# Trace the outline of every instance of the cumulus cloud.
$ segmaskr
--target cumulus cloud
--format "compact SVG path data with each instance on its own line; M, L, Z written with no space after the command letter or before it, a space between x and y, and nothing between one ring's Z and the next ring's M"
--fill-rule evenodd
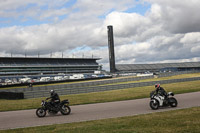
M149 0L152 4L151 9L143 16L133 13L125 13L117 12L110 14L105 22L105 25L111 23L114 19L114 29L116 33L115 37L117 38L115 42L117 45L121 45L124 41L126 43L132 43L125 48L119 47L115 47L121 49L120 54L127 59L135 58L134 63L145 63L152 62L173 61L192 59L199 57L197 53L199 50L199 22L200 17L198 15L199 9L197 5L200 5L198 1L177 1L173 2L169 1L163 1ZM139 46L140 47L142 42L146 42L150 45L145 46L148 50L143 49L139 51L145 51L145 54L137 55ZM117 60L124 59L119 55ZM123 40L123 42L117 40ZM130 51L131 48L132 53Z
M200 17L198 13L200 12L200 1L196 0L177 0L173 1L167 0L142 0L138 1L128 0L110 0L106 1L98 0L78 0L71 4L70 7L62 6L69 2L68 0L50 1L48 0L35 2L37 1L12 0L8 1L2 1L0 7L0 17L4 18L9 17L14 17L19 18L23 16L20 21L26 21L31 18L40 20L47 20L47 22L27 26L21 25L15 25L3 27L0 28L0 56L9 56L11 52L17 55L24 55L24 52L31 56L37 56L39 52L41 56L49 56L50 52L53 52L55 57L61 57L63 52L64 57L83 57L100 57L99 63L104 65L104 69L108 69L109 65L108 64L107 25L113 25L114 31L115 55L117 64L124 63L128 64L139 63L169 62L196 61L200 61L199 55L200 49ZM144 15L134 12L126 12L126 10L133 8L138 4L142 4L147 3L151 5ZM23 8L23 10L18 10L22 7L31 7L29 8ZM1 21L0 23L4 23L11 20ZM63 15L67 15L60 19L59 17Z
M169 31L173 33L182 33L195 32L199 32L200 28L200 22L199 24L200 18L198 14L199 10L200 1L196 0L190 0L192 1L184 0L174 0L176 1L165 0L159 1L161 0L144 0L150 2L154 5L152 5L153 8L151 9L154 14L152 17L153 17L162 23L164 29Z
M179 41L182 43L188 45L195 43L199 43L200 41L200 32L190 32L192 33L188 33L184 35L184 37Z
M134 4L131 0L124 1L122 2L118 1L118 4L113 1L104 2L100 1L80 0L69 9L77 9L80 11L71 12L68 18L56 23L36 25L30 26L15 26L7 28L1 28L0 33L3 35L0 37L1 47L1 52L10 53L11 51L16 54L24 54L24 50L25 51L32 55L36 54L39 52L45 54L49 53L51 51L55 52L58 51L69 51L74 49L83 45L87 45L89 47L94 48L98 47L105 46L107 42L106 35L106 27L103 29L98 28L101 24L102 20L99 20L98 16L107 13L113 8L117 10L121 10L126 9L130 6ZM35 14L30 13L33 12L38 13L40 18L47 18L55 15L62 15L61 12L66 13L68 8L60 8L56 10L55 7L59 7L60 5L64 4L69 1L67 0L53 1L49 2L46 0L46 2L38 2L32 1L26 2L22 0L15 4L15 1L5 2L1 6L5 6L8 8L2 8L1 10L3 15L8 9L14 14L19 17L18 11L16 10L20 7L23 7L32 4L35 9L34 10L30 9L23 13L25 17L28 13L32 18ZM40 11L44 9L39 9L43 6L47 6L49 10ZM5 48L4 49L5 45L10 47ZM90 16L93 14L93 17Z

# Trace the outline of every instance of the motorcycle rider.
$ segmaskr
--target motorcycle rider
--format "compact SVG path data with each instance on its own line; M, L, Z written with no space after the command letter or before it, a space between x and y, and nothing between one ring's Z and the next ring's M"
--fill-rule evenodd
M51 99L51 105L54 107L58 107L56 106L60 103L60 99L59 96L54 90L50 90L50 94L52 95L45 100Z
M159 85L161 84L155 84L156 92L156 94L161 94L159 95L164 96L165 100L167 99L167 93L164 89L164 88Z

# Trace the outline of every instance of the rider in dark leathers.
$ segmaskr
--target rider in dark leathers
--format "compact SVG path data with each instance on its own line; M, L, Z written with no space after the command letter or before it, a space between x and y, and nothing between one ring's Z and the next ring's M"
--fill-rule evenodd
M46 100L51 99L51 104L54 108L55 107L60 103L60 99L58 94L53 90L50 91L51 96L47 98L48 99Z
M165 88L160 87L160 84L155 84L156 92L156 94L160 94L160 95L165 97L166 100L167 97L167 92L163 89Z

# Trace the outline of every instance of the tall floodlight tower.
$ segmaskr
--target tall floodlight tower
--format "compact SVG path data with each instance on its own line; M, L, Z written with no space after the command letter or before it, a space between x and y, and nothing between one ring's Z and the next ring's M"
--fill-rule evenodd
M113 30L113 26L109 25L108 27L107 25L108 33L108 42L109 54L110 68L110 72L113 73L116 71L115 64L115 58L114 49L114 45Z

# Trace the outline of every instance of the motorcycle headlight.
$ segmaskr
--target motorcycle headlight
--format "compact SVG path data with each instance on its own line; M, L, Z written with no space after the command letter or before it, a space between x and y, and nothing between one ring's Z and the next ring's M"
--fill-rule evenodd
M44 101L42 101L41 103L42 107L44 105Z

